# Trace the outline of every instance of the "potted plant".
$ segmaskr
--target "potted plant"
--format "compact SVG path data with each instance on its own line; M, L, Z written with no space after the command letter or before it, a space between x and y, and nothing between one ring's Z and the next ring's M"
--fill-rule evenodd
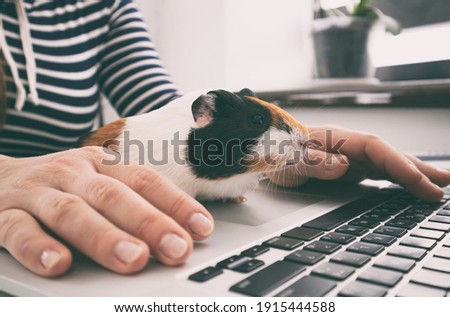
M371 55L371 46L377 34L387 31L395 35L399 33L401 29L399 23L394 19L385 15L377 8L371 5L371 0L356 0L351 1L345 10L333 9L325 9L322 5L320 0L315 0L315 19L313 25L313 37L316 65L316 78L373 78L375 74L375 68L373 65Z

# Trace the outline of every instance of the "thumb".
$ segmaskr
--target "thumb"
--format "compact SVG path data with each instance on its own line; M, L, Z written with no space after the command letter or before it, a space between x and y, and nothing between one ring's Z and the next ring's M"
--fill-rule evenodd
M272 182L280 186L291 187L303 185L309 178L315 178L329 180L341 178L347 171L349 165L347 157L343 155L334 153L328 153L318 150L312 149L308 149L307 155L299 162L292 166L288 166L282 170L266 174Z
M314 149L309 149L306 154L303 160L298 164L302 165L297 169L305 176L326 180L330 180L337 179L341 178L347 171L349 167L349 162L348 158L344 155L337 153L329 153Z

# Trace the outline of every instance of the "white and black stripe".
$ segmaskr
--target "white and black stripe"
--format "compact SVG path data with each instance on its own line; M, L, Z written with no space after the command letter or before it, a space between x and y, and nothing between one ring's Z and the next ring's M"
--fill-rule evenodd
M7 83L7 115L4 127L0 134L0 154L17 157L40 155L70 148L75 145L78 138L92 129L95 118L99 110L99 94L103 93L121 116L130 116L154 110L164 105L179 95L170 77L162 66L137 6L130 0L86 1L64 0L51 1L31 0L22 0L29 24L32 46L36 63L36 85L39 97L39 104L35 105L27 100L21 112L16 109L17 90L9 67L5 70ZM26 60L24 55L16 7L19 0L0 0L3 28L8 48L16 63L20 78L27 93L29 89Z

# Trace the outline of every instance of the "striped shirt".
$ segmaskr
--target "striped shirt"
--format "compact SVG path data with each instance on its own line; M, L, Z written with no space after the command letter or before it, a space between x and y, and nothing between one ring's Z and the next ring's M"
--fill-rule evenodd
M99 98L102 93L122 117L148 112L162 106L178 96L178 92L161 63L148 34L146 26L136 5L130 0L85 1L65 0L52 1L12 0L0 0L0 15L3 25L4 38L18 71L17 81L21 81L27 95L30 96L32 88L29 69L30 59L24 46L24 27L19 28L20 14L18 7L21 5L27 19L31 41L30 47L36 64L35 84L38 96L38 103L34 104L30 98L26 98L22 110L17 104L17 85L10 67L6 67L5 72L7 85L7 106L6 121L3 129L0 133L0 154L17 157L35 156L63 150L73 147L79 137L92 129L99 110Z

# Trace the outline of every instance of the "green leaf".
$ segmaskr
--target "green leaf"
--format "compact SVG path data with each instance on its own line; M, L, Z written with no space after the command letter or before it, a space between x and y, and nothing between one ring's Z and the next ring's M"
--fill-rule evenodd
M360 2L354 6L354 9L351 15L356 16L366 16L367 12L370 7L370 4L371 0L360 0Z
M386 30L394 35L400 34L401 30L401 26L398 21L391 17L384 14L382 11L375 7L371 6L371 0L353 0L353 9L350 5L347 8L347 12L352 16L359 17L363 17L369 20L378 20L385 25ZM346 16L343 12L337 9L332 9L324 10L321 5L319 0L315 0L315 17L318 18L333 17Z

